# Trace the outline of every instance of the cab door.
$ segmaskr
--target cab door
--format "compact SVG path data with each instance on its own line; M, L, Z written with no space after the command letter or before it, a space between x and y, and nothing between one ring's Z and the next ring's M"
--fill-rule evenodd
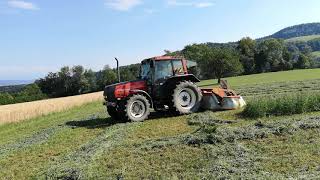
M140 72L139 80L140 79L141 79L145 81L147 85L147 93L151 95L152 95L153 91L153 78L154 68L154 64L152 60L146 60L141 63Z
M174 75L173 70L172 61L170 60L161 60L157 61L154 61L154 66L155 64L154 71L154 82L153 95L155 99L166 99L168 95L168 88L164 86L167 79L173 76Z

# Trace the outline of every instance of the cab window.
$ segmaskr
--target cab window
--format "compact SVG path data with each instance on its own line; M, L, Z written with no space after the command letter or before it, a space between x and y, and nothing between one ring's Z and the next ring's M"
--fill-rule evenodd
M173 74L171 61L169 60L165 61L156 61L155 64L156 68L155 73L155 80L164 79L164 78L172 76Z
M183 65L181 60L173 60L172 63L173 61L174 74L177 75L183 75L184 74L184 70Z
M141 64L140 75L141 79L145 80L149 80L150 78L151 73L150 68L150 62L145 62Z

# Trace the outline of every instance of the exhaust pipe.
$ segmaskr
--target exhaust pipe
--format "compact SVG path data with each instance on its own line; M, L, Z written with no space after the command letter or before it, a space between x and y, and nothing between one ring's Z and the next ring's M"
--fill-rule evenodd
M120 75L119 62L117 58L115 56L115 60L117 61L117 70L118 82L120 83L121 82Z

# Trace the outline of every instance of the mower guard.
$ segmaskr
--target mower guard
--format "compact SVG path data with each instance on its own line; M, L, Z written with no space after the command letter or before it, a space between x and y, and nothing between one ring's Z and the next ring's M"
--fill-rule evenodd
M203 97L202 102L202 108L206 110L215 110L213 111L220 110L234 110L239 109L245 106L247 104L241 96L236 94L233 90L220 88L214 88L212 89L201 89Z

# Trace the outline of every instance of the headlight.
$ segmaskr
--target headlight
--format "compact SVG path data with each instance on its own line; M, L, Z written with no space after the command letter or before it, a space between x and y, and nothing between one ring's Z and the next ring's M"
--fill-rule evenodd
M104 96L104 98L107 102L108 97L107 99L107 96Z

